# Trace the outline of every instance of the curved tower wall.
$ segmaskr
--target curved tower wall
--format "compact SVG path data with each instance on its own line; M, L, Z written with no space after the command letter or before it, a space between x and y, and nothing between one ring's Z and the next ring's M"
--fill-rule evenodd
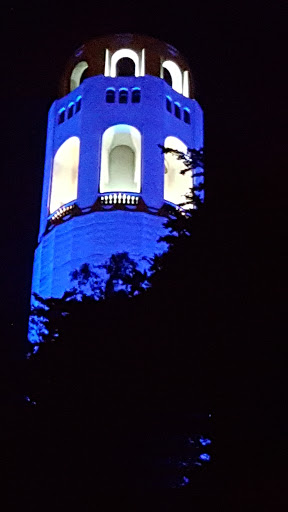
M201 108L193 97L191 75L188 67L174 48L150 38L126 35L98 39L83 46L71 59L63 75L60 90L61 97L54 102L49 112L44 176L39 237L34 259L32 290L44 297L54 296L59 298L70 285L69 273L83 263L101 264L113 253L126 251L143 267L142 256L151 256L166 249L164 243L158 244L157 240L164 232L163 224L165 220L164 181L165 171L164 156L157 144L164 145L167 137L175 137L188 147L198 149L203 146L203 122ZM109 173L105 167L111 165L112 144L124 147L126 152L134 152L135 163L135 192L130 190L110 191L101 192L101 172ZM76 171L73 167L70 182L66 181L70 169L55 165L57 151L72 136L80 141L78 176L72 176ZM105 74L117 73L117 65L113 64L113 54L129 45L139 57L138 70L143 76L105 76ZM182 73L182 93L178 92L161 77L164 71L161 62L176 62ZM51 212L51 196L58 187L65 203ZM105 131L114 126L112 136L105 138ZM81 73L85 72L85 80L77 86ZM65 204L70 187L72 200Z

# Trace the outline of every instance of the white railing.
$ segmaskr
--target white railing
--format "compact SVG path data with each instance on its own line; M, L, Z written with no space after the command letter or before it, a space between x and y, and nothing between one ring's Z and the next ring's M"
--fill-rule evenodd
M103 205L107 205L122 204L132 205L136 206L138 204L139 200L139 195L131 194L133 193L113 192L115 193L101 194L100 198Z
M50 221L54 221L59 219L71 213L71 211L75 206L74 202L73 204L68 205L64 205L57 209L49 218Z

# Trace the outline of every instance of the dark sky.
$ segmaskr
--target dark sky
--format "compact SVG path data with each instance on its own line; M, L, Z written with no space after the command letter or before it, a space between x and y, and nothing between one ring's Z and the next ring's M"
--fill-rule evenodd
M28 310L33 254L36 243L39 219L47 118L48 110L57 94L57 83L67 58L86 40L107 33L133 32L147 34L172 44L189 59L196 84L196 96L204 111L205 120L206 172L207 200L222 202L228 213L233 209L283 209L286 199L286 193L282 181L284 174L284 155L281 150L284 140L284 112L286 103L281 98L284 91L284 2L212 2L189 2L189 10L181 9L181 2L175 2L175 7L167 7L167 2L112 2L108 0L104 3L94 2L94 8L82 2L64 4L49 2L27 2L25 8L12 1L1 8L2 33L1 58L3 94L1 102L4 157L2 161L2 228L4 232L2 270L5 324L16 330L25 328L25 316Z

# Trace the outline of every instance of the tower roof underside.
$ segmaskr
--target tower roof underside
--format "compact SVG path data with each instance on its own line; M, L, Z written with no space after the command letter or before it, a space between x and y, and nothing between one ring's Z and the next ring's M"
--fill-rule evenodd
M192 74L188 63L184 56L173 46L150 36L135 34L124 33L97 37L86 42L73 53L66 65L60 82L59 91L59 97L66 96L70 91L70 78L74 68L81 62L85 61L88 65L86 78L93 76L105 74L105 67L107 56L107 52L112 55L119 50L124 49L128 49L140 54L144 49L145 55L145 75L150 75L160 77L160 71L162 63L166 61L173 61L180 69L185 70L189 73L190 93L190 98L194 98L194 90Z

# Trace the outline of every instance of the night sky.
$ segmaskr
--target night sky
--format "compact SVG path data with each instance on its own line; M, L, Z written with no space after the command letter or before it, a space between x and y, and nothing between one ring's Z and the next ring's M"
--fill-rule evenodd
M284 155L280 152L284 141L284 101L280 99L284 89L284 2L213 2L212 6L205 2L189 2L189 10L180 9L180 2L167 9L167 2L122 2L116 3L108 1L100 5L96 1L94 7L87 7L83 1L65 6L48 2L28 2L25 7L13 3L1 8L2 31L1 58L3 92L1 98L3 158L2 152L2 228L4 235L2 250L2 277L4 285L2 310L7 330L13 329L17 335L25 332L29 302L33 257L38 232L48 110L56 97L58 82L67 58L85 41L103 34L127 32L147 34L170 43L188 58L196 84L196 97L204 111L205 122L206 174L206 198L223 207L229 216L236 210L251 211L258 210L266 220L270 211L282 215L286 198L284 183Z

